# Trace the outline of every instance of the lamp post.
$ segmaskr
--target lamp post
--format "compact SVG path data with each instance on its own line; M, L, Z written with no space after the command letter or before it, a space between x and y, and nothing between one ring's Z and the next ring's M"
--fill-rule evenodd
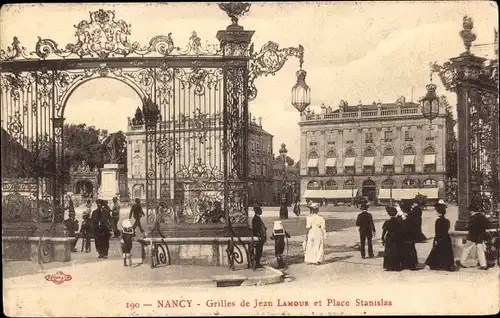
M392 175L393 177L392 173L389 173L388 178L389 178L390 192L390 206L393 206L393 182Z
M351 179L351 190L352 194L351 201L351 206L354 207L354 194L355 180L353 176Z

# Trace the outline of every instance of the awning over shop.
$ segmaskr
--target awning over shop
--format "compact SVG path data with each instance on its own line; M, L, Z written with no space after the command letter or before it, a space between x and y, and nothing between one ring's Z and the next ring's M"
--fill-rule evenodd
M437 199L439 192L439 188L413 188L409 189L394 188L392 191L392 200L411 199L415 198L419 194L426 196L429 199ZM390 193L391 189L379 189L378 199L391 199Z
M372 166L374 165L375 157L364 157L363 162L363 166Z
M414 165L415 163L415 155L407 155L403 156L403 165Z
M318 167L319 159L309 159L308 162L307 167L310 168L316 168Z
M352 198L352 196L356 196L359 189L355 188L353 190L349 189L331 190L306 190L303 195L304 200L305 199L339 199Z
M308 190L310 189L304 191L303 198L308 199L318 199L323 198L323 193L321 193L325 190Z
M424 156L424 160L423 164L426 165L432 165L436 163L436 155L434 154L427 154L425 155Z
M344 163L344 167L353 167L355 164L355 157L347 157L346 159L345 157Z
M395 157L393 156L384 156L382 160L382 165L394 165L394 161Z
M336 167L336 158L327 158L326 160L325 167Z
M331 190L324 190L322 191L325 199L343 199L355 197L357 194L358 189L354 188L353 190L349 189Z

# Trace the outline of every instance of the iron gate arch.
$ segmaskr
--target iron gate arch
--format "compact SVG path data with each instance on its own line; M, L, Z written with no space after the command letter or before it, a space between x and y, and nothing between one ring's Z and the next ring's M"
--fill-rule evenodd
M247 160L248 102L256 97L255 78L279 71L290 56L298 57L302 66L304 50L302 46L282 48L275 42L268 41L259 52L254 52L250 42L254 31L247 31L238 25L238 17L248 11L250 4L231 3L218 5L231 17L232 24L217 34L219 45L206 44L193 32L186 47L180 48L174 44L171 34L154 36L146 46L129 40L130 24L116 18L113 10L99 10L90 12L90 18L75 25L75 42L60 47L55 40L38 37L34 52L28 53L16 36L7 50L0 50L0 67L2 118L2 206L8 222L26 221L36 223L50 215L53 225L62 222L64 201L64 149L62 145L64 134L64 111L69 98L80 85L98 78L116 78L134 89L143 102L141 118L132 124L139 126L145 143L143 182L131 182L135 186L145 186L147 219L164 220L164 217L148 217L153 213L162 213L159 204L161 185L168 181L174 208L174 222L191 222L200 216L200 201L220 201L223 211L222 226L208 224L206 228L217 235L230 236L228 251L230 263L238 262L242 255L235 255L233 236L248 235L247 178ZM202 235L197 225L188 235ZM189 207L191 220L180 218ZM175 235L186 233L173 229ZM182 202L175 202L181 196Z

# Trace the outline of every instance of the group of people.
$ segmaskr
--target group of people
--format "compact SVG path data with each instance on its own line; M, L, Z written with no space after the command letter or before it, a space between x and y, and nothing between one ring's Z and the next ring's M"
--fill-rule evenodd
M469 206L469 210L472 214L470 218L469 229L467 241L461 256L461 260L455 263L451 238L449 234L450 226L450 221L445 217L447 206L443 200L439 200L434 206L436 212L438 217L435 223L435 234L431 251L426 259L425 264L432 270L456 271L460 268L465 268L465 264L473 247L477 247L480 269L484 270L488 269L486 261L483 242L486 238L486 230L488 226L488 221L483 213L481 213L479 208L473 205ZM421 231L418 226L421 222L415 222L412 215L413 210L407 208L407 204L404 201L400 206L400 211L391 206L386 207L386 211L391 218L383 223L382 242L385 248L384 255L383 268L388 271L398 271L406 269L415 270L422 269L426 266L419 266L415 245L422 237Z
M91 252L91 238L94 238L95 244L95 248L98 254L98 258L108 258L110 237L121 238L122 251L124 255L124 259L129 258L131 246L130 235L135 233L137 226L145 237L147 235L141 225L141 218L145 215L140 204L140 199L136 199L130 210L129 219L126 219L122 225L122 232L118 228L120 213L120 205L117 197L112 198L113 205L110 209L107 200L97 199L95 202L97 207L92 212L92 200L87 200L83 214L83 219L81 227L75 217L75 211L73 201L69 198L67 208L68 212L68 217L64 222L69 237L76 237L72 244L72 251L77 252L76 246L79 239L83 240L81 250L87 253ZM135 221L132 225L130 220L133 217Z
M324 218L318 214L319 210L319 203L313 203L309 205L310 213L306 219L306 227L307 235L303 242L304 254L304 260L306 264L311 264L320 265L324 260L324 248L326 240L326 223ZM259 206L254 206L254 216L252 220L252 231L254 236L259 238L255 245L255 267L262 267L261 260L263 252L263 247L267 240L267 229L261 217L263 209ZM277 262L279 268L284 268L286 265L283 257L285 249L285 240L291 236L284 228L281 219L274 222L273 232L270 238L275 241L275 255Z
M422 199L417 198L401 200L397 206L386 206L386 211L390 218L383 223L381 239L384 247L383 267L386 271L417 270L424 269L426 265L432 270L456 271L460 268L465 268L465 264L473 247L477 248L480 269L484 270L488 269L485 256L484 242L487 238L488 221L486 217L477 206L471 205L469 209L471 213L467 241L463 249L460 261L455 262L451 239L449 234L450 226L450 221L445 217L447 206L443 200L439 200L434 206L438 217L435 223L435 233L432 248L424 264L419 263L415 244L427 242L427 238L422 231ZM319 210L319 203L309 203L310 214L306 217L306 229L307 233L303 243L305 263L318 265L324 262L324 248L326 241L326 223L324 218L318 214ZM368 212L369 206L367 202L360 202L360 212L355 223L359 228L361 258L373 258L374 256L372 240L376 233L372 215ZM261 260L263 252L263 247L267 240L267 229L261 217L262 213L261 206L255 206L252 222L252 231L254 236L259 238L255 245L255 262L257 267L261 267ZM285 240L290 237L289 233L284 229L281 221L275 221L271 239L275 241L275 255L279 268L285 267L283 256L285 245ZM369 250L366 256L366 246Z

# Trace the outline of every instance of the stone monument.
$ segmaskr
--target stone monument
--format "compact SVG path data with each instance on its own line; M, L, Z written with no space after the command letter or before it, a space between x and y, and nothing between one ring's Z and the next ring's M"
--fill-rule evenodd
M120 157L118 152L119 144L118 146L119 141L116 135L112 135L108 144L108 148L110 149L111 163L105 164L101 171L101 185L99 191L99 198L110 201L115 196L119 198L120 202L124 202L128 201L127 188L127 175L125 165L120 163Z

